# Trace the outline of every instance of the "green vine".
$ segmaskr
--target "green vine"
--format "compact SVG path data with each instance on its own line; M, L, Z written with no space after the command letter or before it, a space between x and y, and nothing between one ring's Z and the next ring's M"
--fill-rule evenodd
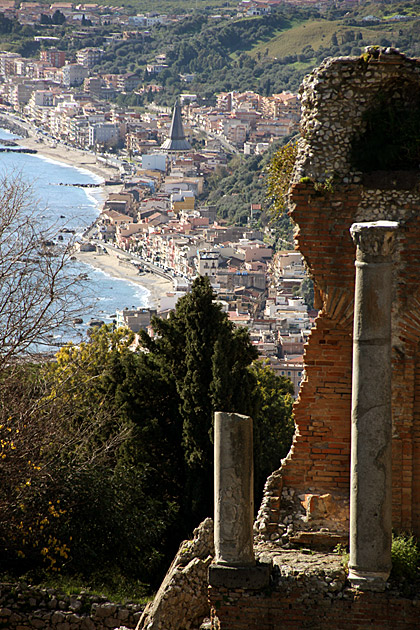
M272 220L279 218L287 209L287 195L289 190L292 173L297 154L297 141L289 143L278 150L274 155L266 170L267 174L267 198L270 203L270 211Z

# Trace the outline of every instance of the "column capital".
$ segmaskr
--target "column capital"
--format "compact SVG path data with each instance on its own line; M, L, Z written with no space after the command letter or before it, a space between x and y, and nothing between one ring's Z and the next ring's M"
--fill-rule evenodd
M400 224L395 221L384 221L353 223L350 229L350 233L353 240L356 245L356 260L366 262L379 262L388 260L394 252L395 234Z

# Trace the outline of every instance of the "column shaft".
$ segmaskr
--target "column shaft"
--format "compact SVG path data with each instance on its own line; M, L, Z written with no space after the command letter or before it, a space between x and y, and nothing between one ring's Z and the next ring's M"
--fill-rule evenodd
M382 590L389 575L391 564L391 540L392 532L391 509L392 504L391 469L392 464L391 451L392 416L391 411L391 311L392 289L392 245L394 231L399 224L388 222L354 224L351 230L357 246L354 319L352 407L351 467L350 522L350 549L349 578L352 584L367 589Z
M255 559L253 549L253 519L254 515L253 492L253 434L252 421L250 417L232 413L216 412L215 417L215 465L214 469L215 505L214 533L215 537L215 562L220 565L239 566L251 566L255 564Z

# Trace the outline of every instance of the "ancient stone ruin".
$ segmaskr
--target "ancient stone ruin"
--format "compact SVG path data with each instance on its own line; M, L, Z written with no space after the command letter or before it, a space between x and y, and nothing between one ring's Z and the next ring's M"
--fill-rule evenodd
M385 583L389 574L391 528L420 535L420 243L420 60L410 59L395 50L370 47L362 56L328 59L304 80L301 90L302 113L301 136L290 194L290 212L296 227L295 240L314 282L318 315L305 350L305 376L295 408L296 433L290 453L267 481L264 496L254 528L254 555L257 567L263 567L269 572L269 583L241 582L240 570L230 582L209 567L212 630L261 630L310 628L314 630L373 630L418 628L420 597L405 597ZM346 546L351 538L350 575L332 549L339 543ZM307 551L295 551L294 544L305 546ZM219 550L219 565L225 552Z
M302 113L302 134L290 198L297 245L314 280L319 314L305 351L305 377L295 409L296 433L293 446L280 471L270 480L258 523L259 530L265 538L280 540L285 531L282 509L282 494L290 500L290 489L303 509L301 517L293 521L294 532L315 530L327 537L334 533L349 534L352 360L356 248L349 229L356 223L386 221L397 222L391 276L391 301L392 389L381 393L383 399L390 394L392 419L392 527L420 535L420 365L418 359L420 334L418 269L420 252L420 144L411 126L416 116L420 123L420 62L391 49L369 48L361 58L340 58L327 60L305 80L301 89Z
M211 584L210 597L213 608L213 629L280 628L413 628L418 626L417 600L406 599L391 591L386 583L390 567L391 528L420 535L420 284L418 279L420 258L420 61L407 58L396 50L369 47L363 56L328 59L304 80L301 90L302 113L301 136L290 194L290 212L296 227L295 240L315 284L316 306L320 310L305 350L305 376L295 408L296 432L292 448L279 470L270 475L255 527L256 557L271 566L271 594L238 587L227 589ZM351 538L350 581L345 583L329 552L338 543L347 544ZM313 550L325 549L313 574L290 549L294 542ZM305 589L302 585L314 575L319 581ZM336 591L327 592L332 583Z

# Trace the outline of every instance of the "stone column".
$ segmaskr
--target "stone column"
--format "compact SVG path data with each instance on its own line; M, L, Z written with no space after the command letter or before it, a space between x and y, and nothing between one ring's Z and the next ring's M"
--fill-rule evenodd
M391 510L391 439L392 426L391 407L391 315L392 293L392 258L395 234L399 223L388 221L353 224L350 231L356 246L356 273L354 317L352 407L351 464L350 522L350 549L349 578L353 586L366 590L383 590L391 568L391 539L392 533Z
M215 457L214 476L215 510L214 526L215 546L215 561L217 565L240 566L251 566L255 564L255 560L253 548L253 514L254 510L253 493L253 429L251 417L232 413L216 412L215 417L214 448Z
M253 547L253 529L254 509L253 486L253 423L250 417L233 413L215 412L214 445L214 492L215 498L214 521L214 539L215 553L214 562L210 565L208 577L210 586L232 589L238 588L259 590L268 587L270 576L270 567L266 564L256 564Z

